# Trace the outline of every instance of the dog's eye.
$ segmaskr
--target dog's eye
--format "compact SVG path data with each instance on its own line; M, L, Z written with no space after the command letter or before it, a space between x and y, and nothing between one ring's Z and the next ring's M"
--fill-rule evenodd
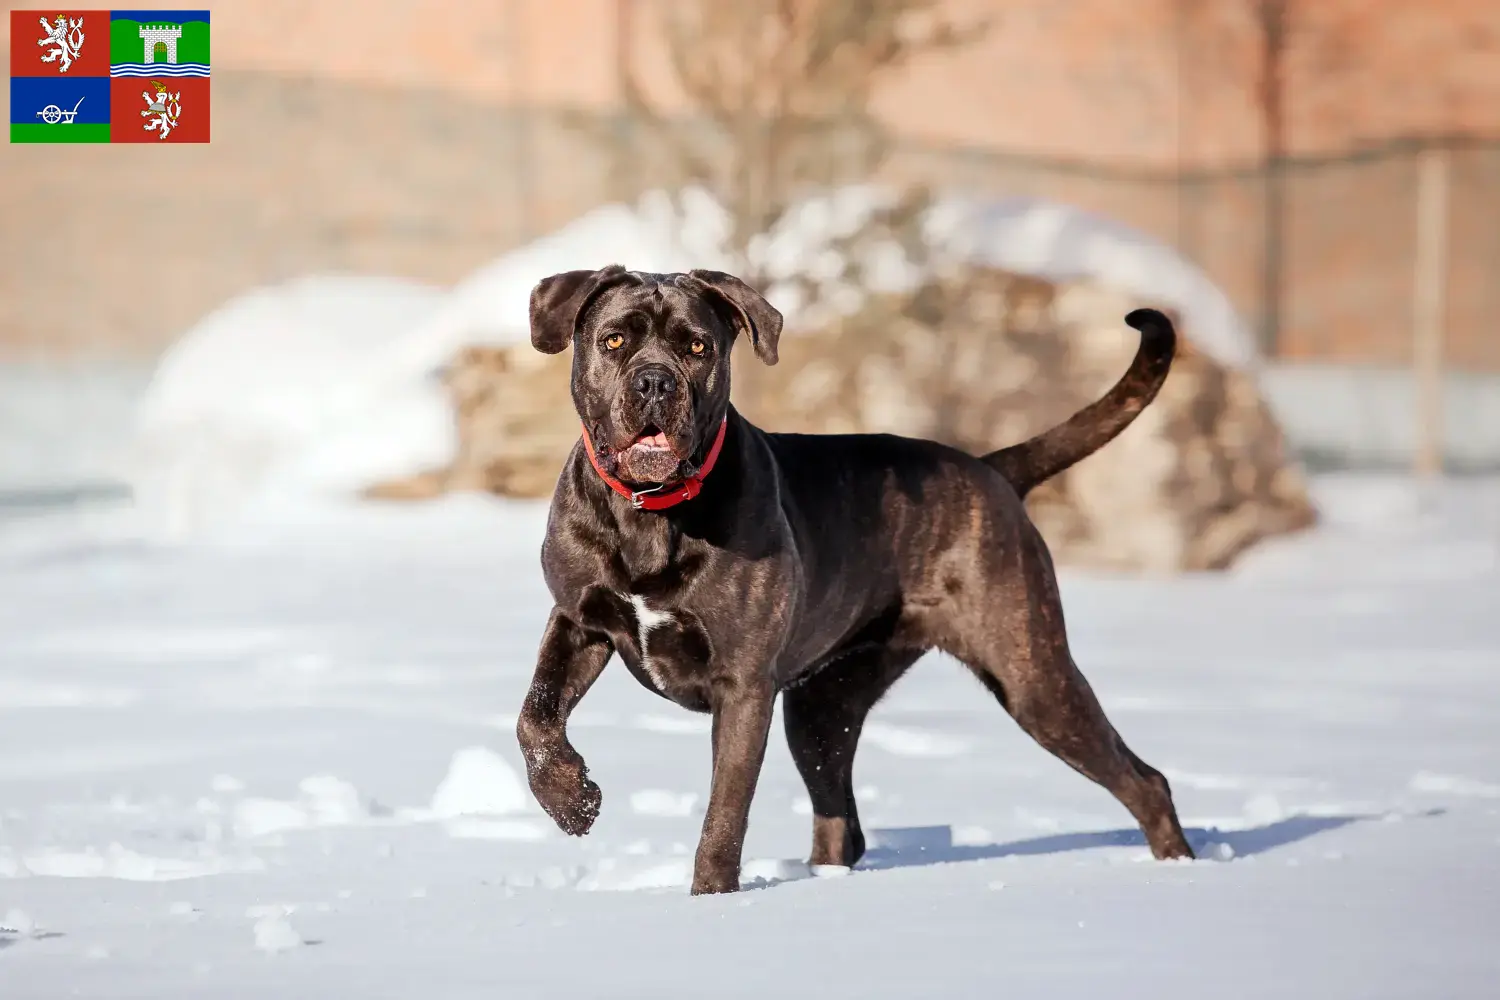
M623 344L625 339L622 333L613 333L604 339L604 344L607 349L612 351L620 348Z
M702 355L706 349L706 344L700 339L695 339L690 343L689 348L692 354L697 355Z

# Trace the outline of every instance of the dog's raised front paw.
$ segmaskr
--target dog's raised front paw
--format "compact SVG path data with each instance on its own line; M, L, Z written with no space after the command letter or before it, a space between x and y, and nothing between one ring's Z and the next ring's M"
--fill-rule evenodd
M549 766L538 768L529 774L530 784L534 795L547 813L564 833L573 836L582 836L588 833L598 816L602 800L602 792L598 785L587 777L587 769L576 755L569 761L555 761Z

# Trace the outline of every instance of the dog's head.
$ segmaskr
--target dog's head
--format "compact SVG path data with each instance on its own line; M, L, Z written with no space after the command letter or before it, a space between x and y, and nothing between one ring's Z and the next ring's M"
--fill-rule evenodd
M574 405L592 440L602 469L630 484L657 484L676 481L696 474L729 404L731 350L738 336L748 336L759 359L775 365L782 315L752 288L727 273L703 270L669 274L636 273L614 265L595 271L570 271L543 279L532 291L530 302L531 340L537 350L553 355L574 344L571 389Z

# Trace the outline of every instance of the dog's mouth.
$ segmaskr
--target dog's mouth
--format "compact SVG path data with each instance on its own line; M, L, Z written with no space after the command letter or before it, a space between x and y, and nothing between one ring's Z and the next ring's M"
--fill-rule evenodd
M675 481L683 476L684 461L672 436L655 423L647 423L614 456L614 464L620 476L627 482L641 484L659 484Z
M667 434L654 424L647 424L634 438L625 451L633 451L638 450L646 453L663 451L675 453Z

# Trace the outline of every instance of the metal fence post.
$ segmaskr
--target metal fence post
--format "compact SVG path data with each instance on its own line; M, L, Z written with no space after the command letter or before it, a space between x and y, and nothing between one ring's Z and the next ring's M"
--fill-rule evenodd
M506 5L513 150L511 158L513 171L514 198L512 219L514 238L517 245L529 242L534 236L534 202L536 193L533 181L533 112L528 53L532 40L526 0L507 0Z
M1443 388L1445 307L1447 286L1449 202L1449 154L1445 147L1422 149L1417 157L1415 261L1412 338L1416 433L1414 472L1425 479L1441 475L1444 461Z

